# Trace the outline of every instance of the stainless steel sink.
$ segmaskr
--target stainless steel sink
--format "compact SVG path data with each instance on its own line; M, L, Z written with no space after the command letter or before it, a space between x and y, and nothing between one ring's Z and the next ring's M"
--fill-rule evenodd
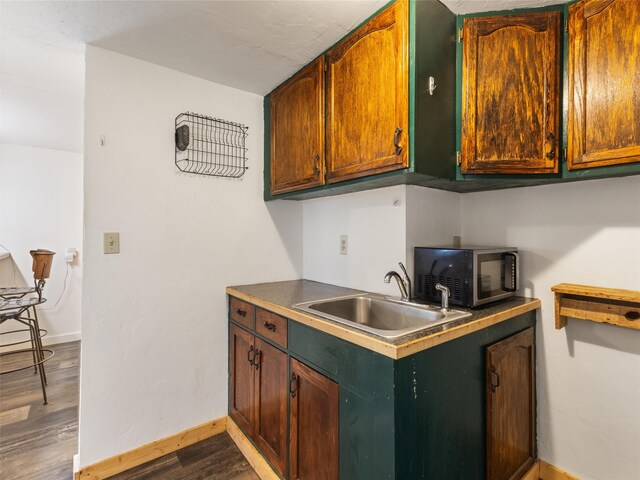
M466 317L472 314L463 311L455 310L444 311L440 307L400 301L379 294L363 294L295 304L293 308L322 317L387 338L395 338Z

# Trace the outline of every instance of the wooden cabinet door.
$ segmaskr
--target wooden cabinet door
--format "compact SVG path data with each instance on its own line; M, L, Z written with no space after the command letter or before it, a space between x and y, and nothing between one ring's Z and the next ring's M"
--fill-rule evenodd
M569 170L636 162L640 160L640 0L584 0L569 7L568 119L568 139L567 148L568 166Z
M463 34L462 123L461 172L467 174L530 174L557 173L560 147L559 118L559 74L560 12L542 12L526 14L475 18L465 20Z
M292 358L291 363L290 394L290 476L291 480L337 480L339 475L338 426L339 390L337 384L305 365Z
M251 436L253 435L254 417L254 371L253 360L255 356L254 335L230 323L230 363L229 368L230 388L229 392L230 398L229 404L230 416L238 426Z
M277 349L259 338L255 338L256 355L255 360L256 375L255 392L256 415L255 420L254 438L258 447L277 469L283 477L286 473L286 439L288 379L287 370L287 354Z
M270 161L271 169L270 188L272 194L282 193L324 184L325 143L324 134L324 58L320 57L295 75L271 94L270 101L271 136L270 143Z
M487 409L487 480L511 480L520 479L533 464L536 456L535 409L535 380L534 371L535 365L533 328L529 328L487 348L486 355Z
M364 176L408 167L408 15L407 0L398 0L327 53L327 182L332 183Z

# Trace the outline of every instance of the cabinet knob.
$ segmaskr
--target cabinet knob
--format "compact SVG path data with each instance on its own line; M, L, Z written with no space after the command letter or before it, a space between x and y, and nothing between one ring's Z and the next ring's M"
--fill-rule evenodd
M634 321L640 319L640 312L638 311L628 311L624 316L626 320L630 321Z
M241 309L237 309L236 312L239 316L244 317L245 317L247 312Z
M276 332L277 327L276 326L274 323L268 322L264 322L264 326L269 330L273 332Z
M317 154L314 159L313 170L314 168L314 176L318 176L320 174L320 170L319 166L320 156Z

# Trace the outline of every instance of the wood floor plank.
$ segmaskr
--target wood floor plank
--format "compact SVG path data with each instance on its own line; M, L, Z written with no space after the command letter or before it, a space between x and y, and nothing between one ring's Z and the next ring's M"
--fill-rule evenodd
M3 427L12 423L19 422L25 420L28 416L31 406L27 405L22 407L18 407L10 410L0 412L0 427Z

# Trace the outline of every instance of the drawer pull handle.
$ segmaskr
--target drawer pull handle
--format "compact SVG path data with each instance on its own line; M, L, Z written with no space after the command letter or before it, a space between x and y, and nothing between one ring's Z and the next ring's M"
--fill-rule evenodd
M634 321L640 319L640 312L636 311L630 311L625 314L625 319L629 321Z
M256 348L255 354L254 365L257 371L258 369L259 371L260 367L262 358L262 351L257 349Z
M296 374L295 373L291 373L289 388L289 391L292 398L295 398L297 390L297 382L298 378Z
M273 332L276 332L277 327L276 326L274 323L268 322L264 322L264 326L269 330Z
M236 311L237 314L242 317L246 317L247 312L246 311L239 308Z
M255 355L255 351L253 346L250 346L250 348L248 351L247 358L250 364L251 365L253 366L254 365Z

